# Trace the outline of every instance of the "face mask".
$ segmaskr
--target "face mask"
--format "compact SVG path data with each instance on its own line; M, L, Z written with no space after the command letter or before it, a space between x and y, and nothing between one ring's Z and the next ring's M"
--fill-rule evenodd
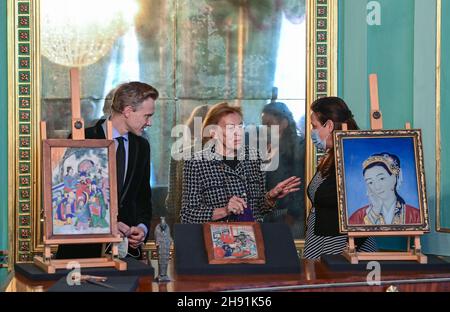
M328 135L323 139L321 139L319 132L325 125L326 123L319 129L312 129L311 134L311 138L313 143L317 148L322 150L326 150L326 139L327 139L329 135Z
M119 243L118 248L118 255L120 259L122 259L126 257L128 253L128 241L127 237L124 237L122 242Z

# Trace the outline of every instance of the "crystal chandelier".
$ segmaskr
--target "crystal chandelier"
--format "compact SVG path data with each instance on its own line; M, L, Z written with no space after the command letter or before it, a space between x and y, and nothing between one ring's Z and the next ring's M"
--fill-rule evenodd
M133 20L137 10L136 0L41 0L41 53L51 61L58 64L70 67L81 67L95 63L101 58L106 55L113 45L117 38L124 34L133 24Z

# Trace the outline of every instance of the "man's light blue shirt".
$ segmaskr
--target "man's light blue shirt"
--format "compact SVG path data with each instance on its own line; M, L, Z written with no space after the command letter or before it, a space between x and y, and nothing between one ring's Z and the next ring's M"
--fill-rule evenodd
M124 179L123 184L125 181L127 172L129 155L129 147L128 132L122 135L121 136L119 132L116 128L112 127L112 136L115 143L116 153L117 151L118 145L118 141L116 140L119 136L124 138L123 143L124 141L125 157L125 166ZM145 236L146 238L148 231L147 227L145 224L141 223L137 226L140 227L144 230ZM102 125L103 130L105 134L107 133L106 128L106 123L105 121Z

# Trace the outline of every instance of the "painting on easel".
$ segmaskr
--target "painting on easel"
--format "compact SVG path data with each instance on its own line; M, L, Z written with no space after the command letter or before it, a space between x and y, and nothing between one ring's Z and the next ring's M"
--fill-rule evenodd
M78 148L56 147L51 149L52 185L52 206L53 234L87 234L110 233L110 213L108 175L108 169L107 148L101 148L94 149L84 148Z
M113 152L114 144L107 140L84 140L80 141L68 140L44 140L43 148L44 158L44 196L47 239L67 237L101 237L113 235L113 229L116 225L113 219L117 214L117 210L115 194L115 183L111 183L112 178L111 174L115 173L113 165L114 157L109 157Z
M372 131L335 131L335 145L340 221L341 232L380 231L429 231L428 211L426 199L423 155L420 130L376 130Z

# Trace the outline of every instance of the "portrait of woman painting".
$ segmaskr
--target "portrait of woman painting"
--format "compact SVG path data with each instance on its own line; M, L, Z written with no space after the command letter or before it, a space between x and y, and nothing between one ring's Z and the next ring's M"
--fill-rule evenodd
M44 182L44 196L47 238L64 237L102 237L113 234L113 226L117 217L116 199L112 188L116 184L111 181L113 173L115 179L115 172L112 168L108 157L113 152L114 144L110 145L112 141L100 140L84 140L80 141L66 140L43 140Z
M421 138L420 130L387 130L385 131L341 131L335 133L337 171L340 218L340 228L342 232L353 231L371 231L428 230L428 214L425 191L425 184Z
M226 223L208 223L204 224L204 239L209 262L211 264L243 263L264 264L265 260L264 245L260 225L253 222L230 222Z

